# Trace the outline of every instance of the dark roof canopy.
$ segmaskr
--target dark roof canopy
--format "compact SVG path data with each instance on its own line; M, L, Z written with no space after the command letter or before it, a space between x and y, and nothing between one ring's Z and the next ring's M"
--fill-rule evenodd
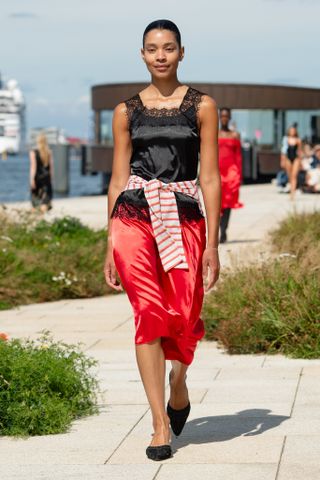
M320 88L313 88L273 85L247 84L202 83L187 83L188 85L206 93L216 100L218 107L228 107L236 109L268 109L299 110L320 109ZM113 109L117 104L129 98L146 87L151 83L135 82L137 83L110 84L98 85L92 87L92 109L97 110Z

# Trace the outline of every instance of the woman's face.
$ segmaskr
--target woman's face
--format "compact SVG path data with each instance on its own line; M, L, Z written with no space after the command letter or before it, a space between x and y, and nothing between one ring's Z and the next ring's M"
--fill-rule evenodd
M222 109L220 112L220 121L221 127L228 127L228 125L231 119L229 111L227 110Z
M288 136L297 136L297 129L294 127L290 127L288 131Z
M161 29L154 29L149 31L145 37L145 44L141 51L142 57L145 62L148 69L152 76L161 78L173 76L177 70L179 61L182 59L184 52L184 46L180 49L174 33L169 30Z

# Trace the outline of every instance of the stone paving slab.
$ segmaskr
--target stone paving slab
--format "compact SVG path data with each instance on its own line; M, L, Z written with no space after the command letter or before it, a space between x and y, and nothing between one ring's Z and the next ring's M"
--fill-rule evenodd
M289 464L295 464L313 466L320 468L320 462L319 460L320 456L320 433L310 435L306 433L306 434L288 436L286 439L281 463L284 465ZM307 428L305 430L307 433Z
M320 478L320 468L319 464L317 465L309 465L305 463L298 464L293 463L289 464L281 464L278 475L277 480L316 480Z
M24 465L9 465L1 466L2 478L6 480L20 480L23 478L34 480L123 480L129 478L132 480L149 480L154 478L159 469L158 464L140 465L135 465L134 469L129 465L100 465L90 464L84 465L74 464L70 465L66 464L31 465L28 464Z
M108 405L102 409L101 414L74 421L69 433L28 437L27 439L17 439L10 437L0 437L0 465L14 465L18 461L22 464L101 464L105 463L134 425L145 415L146 407L141 405L129 405L124 408L119 405Z
M297 380L264 380L258 379L249 381L247 380L242 380L240 376L238 380L220 381L218 379L213 387L209 388L208 392L203 401L203 403L221 402L225 401L227 402L231 400L239 402L256 401L271 401L276 397L277 401L287 402L293 402L297 386Z
M227 464L217 464L213 465L207 464L184 465L176 464L173 465L163 464L156 478L158 480L183 480L190 479L197 480L203 479L226 480L274 480L276 475L277 467L277 463L260 463L255 465L249 464L242 464L240 463L231 465L226 463Z
M263 380L286 380L293 379L297 381L299 379L301 372L301 367L297 366L291 366L287 365L286 367L279 367L275 369L268 368L264 367L251 367L250 369L243 367L232 368L228 367L224 367L220 372L218 377L219 381L224 380L250 380L256 381ZM320 369L319 372L320 375Z

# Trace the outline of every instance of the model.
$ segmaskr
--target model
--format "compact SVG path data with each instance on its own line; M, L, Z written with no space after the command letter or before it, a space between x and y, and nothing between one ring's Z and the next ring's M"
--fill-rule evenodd
M290 199L294 200L297 187L298 174L301 167L302 147L302 143L300 138L298 134L297 128L293 125L288 128L287 135L283 139L282 143L281 156L281 164L284 168L287 174L289 180L290 188Z
M168 20L158 20L148 25L144 31L141 55L151 76L151 82L148 87L116 106L113 118L114 158L108 193L108 210L109 232L104 271L107 284L117 290L125 289L133 309L135 325L135 348L138 367L152 414L154 434L151 443L146 449L147 457L153 460L162 460L172 456L170 424L176 436L181 433L191 409L186 382L186 372L193 359L197 343L204 335L204 323L200 316L204 293L214 285L219 275L218 239L220 208L220 176L218 166L218 116L216 103L211 97L189 86L180 83L177 77L178 67L185 55L177 25ZM165 407L165 360L171 360L172 368L169 376L170 386L170 399ZM200 155L199 181L205 208L204 213L198 193L197 178L199 151Z
M219 167L221 175L222 196L221 205L220 232L220 243L225 243L227 240L227 229L229 224L231 209L241 208L243 205L239 200L239 191L242 180L242 154L240 136L236 130L230 128L229 124L231 119L231 109L223 107L219 111L220 122L220 126L218 138L219 146Z
M46 136L42 133L37 136L37 147L29 152L30 161L30 185L32 209L34 212L38 209L43 213L44 213L52 208L52 193L53 171L53 159L51 150L49 148Z

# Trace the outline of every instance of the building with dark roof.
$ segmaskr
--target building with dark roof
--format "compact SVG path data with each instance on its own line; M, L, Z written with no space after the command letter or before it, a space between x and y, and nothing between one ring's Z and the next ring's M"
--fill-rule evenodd
M232 121L236 129L240 132L243 144L244 172L244 179L256 179L260 176L275 174L279 169L281 139L290 125L297 123L300 137L315 143L320 141L320 89L277 85L241 84L209 83L193 83L185 82L190 86L208 94L214 98L219 108L228 107L232 110ZM112 132L112 120L113 110L117 104L129 98L148 86L149 82L95 85L91 91L91 102L94 113L94 144L90 152L90 170L103 172L107 174L111 173L113 149Z

